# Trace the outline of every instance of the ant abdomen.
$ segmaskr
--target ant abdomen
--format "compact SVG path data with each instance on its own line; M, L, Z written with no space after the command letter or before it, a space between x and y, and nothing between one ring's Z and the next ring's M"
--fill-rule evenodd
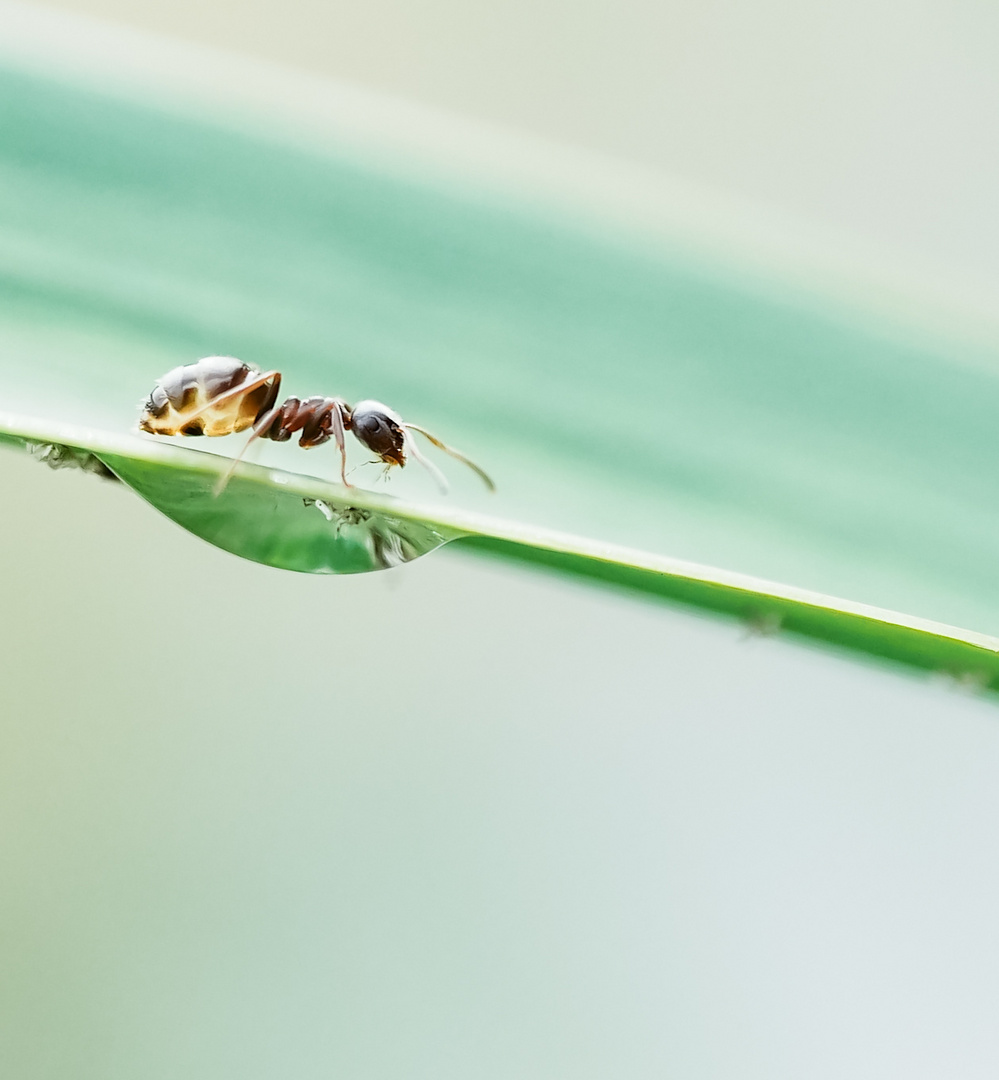
M275 372L268 381L260 382L259 373L234 357L205 357L197 363L174 368L159 380L144 407L139 423L142 430L161 435L221 436L244 431L253 425L262 410L269 408L276 394Z

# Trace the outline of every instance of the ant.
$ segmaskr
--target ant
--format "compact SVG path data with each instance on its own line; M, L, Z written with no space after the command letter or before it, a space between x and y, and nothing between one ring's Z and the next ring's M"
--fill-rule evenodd
M469 466L491 490L496 490L492 480L478 465L418 425L403 421L397 413L377 401L365 400L352 408L340 398L316 397L301 400L293 396L278 404L282 376L279 371L260 372L234 357L211 356L171 370L158 381L141 413L139 429L164 436L223 436L253 428L249 440L221 480L216 493L220 493L249 446L259 437L283 443L300 431L299 445L309 450L334 438L340 455L341 480L347 488L345 432L349 431L387 466L405 466L407 452L432 474L444 494L448 487L442 472L420 452L412 433L417 432L446 453Z

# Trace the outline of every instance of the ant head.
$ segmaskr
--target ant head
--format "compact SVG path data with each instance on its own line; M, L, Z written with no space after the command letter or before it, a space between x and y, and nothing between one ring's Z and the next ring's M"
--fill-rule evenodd
M350 426L357 438L383 462L389 465L405 466L405 435L401 418L393 411L377 401L362 401L351 410Z

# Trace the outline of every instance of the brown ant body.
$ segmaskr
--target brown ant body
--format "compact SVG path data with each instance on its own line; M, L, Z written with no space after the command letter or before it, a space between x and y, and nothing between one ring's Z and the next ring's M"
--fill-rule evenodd
M252 428L250 439L223 479L222 487L250 444L259 437L283 443L300 431L299 446L309 449L334 439L340 456L342 482L347 487L345 433L349 431L387 466L405 466L408 453L428 469L445 493L448 485L439 470L421 454L412 433L416 432L475 471L491 491L495 484L479 466L416 424L404 422L394 411L376 401L364 401L352 407L338 397L314 397L303 400L291 396L278 405L282 374L276 371L259 372L233 357L207 357L189 365L177 367L159 379L143 408L138 427L150 433L169 436L223 436Z

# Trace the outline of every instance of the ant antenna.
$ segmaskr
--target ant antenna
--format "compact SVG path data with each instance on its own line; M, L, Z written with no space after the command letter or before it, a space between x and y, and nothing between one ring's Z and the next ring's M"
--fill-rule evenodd
M448 494L449 488L448 482L441 471L431 461L424 457L410 431L413 425L403 424L404 437L407 448L415 459L432 475L442 495Z
M495 484L485 471L463 454L444 443L425 429L416 424L404 423L402 428L418 432L426 438L434 445L446 453L470 467L483 481L489 491L496 491ZM416 459L422 463L437 477L443 493L447 494L447 486L441 473L424 458L416 447L415 441L411 436L408 440L410 449Z

